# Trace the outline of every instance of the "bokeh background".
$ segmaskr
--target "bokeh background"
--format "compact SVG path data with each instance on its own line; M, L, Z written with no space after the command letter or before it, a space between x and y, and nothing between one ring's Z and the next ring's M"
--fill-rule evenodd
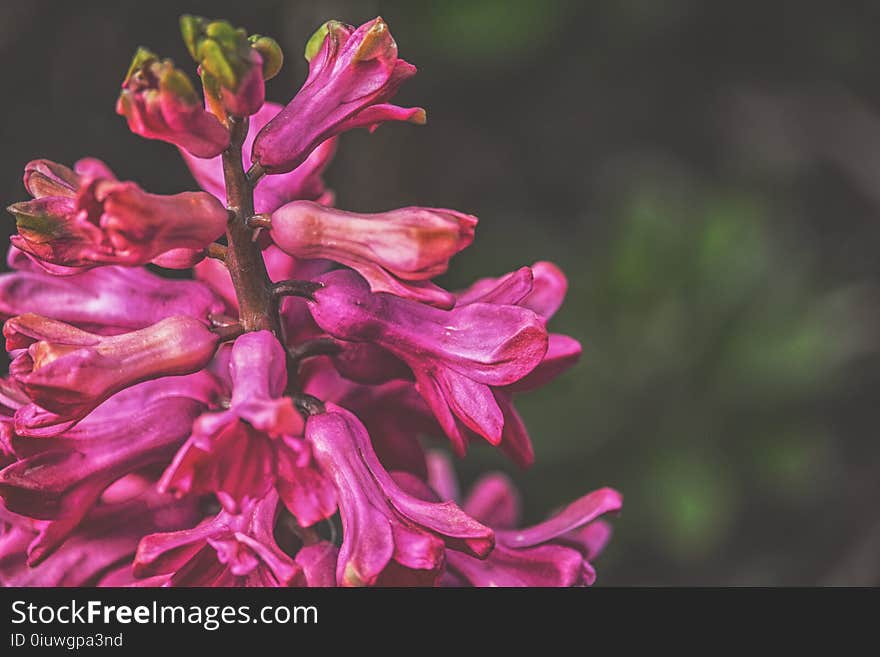
M343 208L370 212L411 204L455 207L481 217L475 246L457 258L443 283L452 288L544 258L559 263L570 276L570 297L552 327L580 338L586 347L582 363L545 390L518 398L535 443L538 463L528 472L517 472L490 449L475 448L461 467L466 483L487 467L506 470L522 485L529 520L599 485L614 485L626 495L612 546L597 564L603 585L880 585L880 441L876 435L880 344L880 42L876 37L878 5L783 2L468 0L438 2L317 0L48 2L0 3L0 191L4 205L25 198L19 175L26 160L44 156L67 164L87 154L106 159L122 178L139 180L149 190L171 194L194 184L172 147L132 136L112 107L135 46L145 45L183 65L189 61L175 26L179 12L221 17L278 39L287 54L285 69L269 85L269 97L284 103L299 88L307 68L300 54L311 31L329 17L356 24L380 14L389 22L403 56L421 69L398 100L428 108L427 128L395 125L346 135L328 177Z

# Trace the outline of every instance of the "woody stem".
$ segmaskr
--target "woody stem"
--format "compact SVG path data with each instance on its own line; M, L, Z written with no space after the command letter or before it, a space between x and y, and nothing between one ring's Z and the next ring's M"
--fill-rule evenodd
M240 321L244 331L270 330L280 336L277 314L274 309L272 287L260 249L254 240L253 231L247 224L247 220L254 214L253 185L248 179L242 164L242 145L248 129L248 118L230 117L228 123L230 131L230 145L222 155L223 169L226 187L227 205L230 215L226 231L228 248L225 259L238 300Z

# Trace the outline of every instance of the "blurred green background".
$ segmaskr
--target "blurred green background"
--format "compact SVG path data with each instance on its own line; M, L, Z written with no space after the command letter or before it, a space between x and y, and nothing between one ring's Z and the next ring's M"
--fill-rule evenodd
M133 137L112 110L121 79L137 44L187 63L175 20L182 11L223 18L278 39L288 56L285 68L269 85L269 98L284 102L298 89L307 67L299 55L309 34L328 17L358 23L380 14L389 22L403 56L421 69L398 100L428 108L428 127L394 126L346 135L328 177L343 208L369 212L412 204L455 207L481 218L474 246L456 259L443 283L452 288L544 258L557 262L570 275L570 296L551 326L585 344L583 363L545 390L518 398L535 444L538 462L528 473L517 472L489 448L475 448L461 467L466 482L488 467L506 469L522 484L529 520L595 487L612 484L626 495L613 542L598 564L600 585L880 585L880 442L875 434L880 371L878 323L880 267L880 46L875 29L880 7L868 4L849 11L834 3L613 0L571 3L542 0L346 1L33 2L0 4L1 143L0 186L6 204L23 198L20 167L34 156L69 162L88 154L103 158L121 175L160 193L191 188L189 175L171 147Z

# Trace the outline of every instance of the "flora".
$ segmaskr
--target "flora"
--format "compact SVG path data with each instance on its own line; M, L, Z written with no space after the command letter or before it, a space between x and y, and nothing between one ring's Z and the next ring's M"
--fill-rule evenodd
M0 579L4 584L178 586L567 586L592 584L597 576L591 562L610 538L610 526L601 517L621 509L621 495L607 487L588 494L538 524L520 528L517 497L508 480L490 474L463 500L457 495L450 460L424 448L424 440L446 440L459 458L476 439L498 446L520 467L532 465L536 450L514 406L515 396L545 384L576 363L582 348L574 338L549 332L548 323L565 298L567 279L554 264L543 262L451 292L432 282L474 238L477 217L450 209L407 207L369 214L337 209L322 177L344 132L394 121L424 124L426 111L389 102L416 67L400 58L389 28L380 17L356 27L329 20L306 44L309 77L285 107L266 101L265 81L277 74L284 58L275 40L214 20L184 15L180 30L199 75L204 96L172 61L138 49L115 107L134 133L176 145L202 189L162 197L118 179L104 163L86 157L70 167L39 159L25 165L24 186L32 198L9 207L17 223L8 258L12 272L0 277L0 309L11 366L0 388ZM191 270L191 280L163 277L161 269Z

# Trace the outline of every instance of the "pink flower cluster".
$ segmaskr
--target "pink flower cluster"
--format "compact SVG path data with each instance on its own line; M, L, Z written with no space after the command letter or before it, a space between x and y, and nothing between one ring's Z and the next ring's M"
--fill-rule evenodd
M9 253L10 273L0 275L0 313L11 364L0 389L0 584L32 586L124 585L143 586L588 586L596 577L592 562L611 535L603 516L621 509L621 496L607 487L588 494L538 524L521 528L517 494L503 475L487 475L460 499L449 459L424 444L445 437L459 458L473 441L487 440L524 468L534 462L533 444L514 406L514 396L547 383L579 360L581 344L546 327L566 296L567 280L555 265L543 261L453 293L432 282L473 239L477 218L449 209L408 207L372 214L338 210L322 178L342 132L392 121L425 122L425 111L389 103L416 68L400 58L387 24L380 17L357 28L330 20L308 42L309 78L285 108L265 101L264 83L282 64L276 42L217 21L187 16L180 21L185 42L198 67L205 100L175 65L141 48L126 76L117 107L135 134L176 144L202 190L161 197L119 179L97 159L82 159L71 168L43 159L26 164L23 184L33 199L9 207L18 224ZM155 268L192 269L192 279L162 277Z

